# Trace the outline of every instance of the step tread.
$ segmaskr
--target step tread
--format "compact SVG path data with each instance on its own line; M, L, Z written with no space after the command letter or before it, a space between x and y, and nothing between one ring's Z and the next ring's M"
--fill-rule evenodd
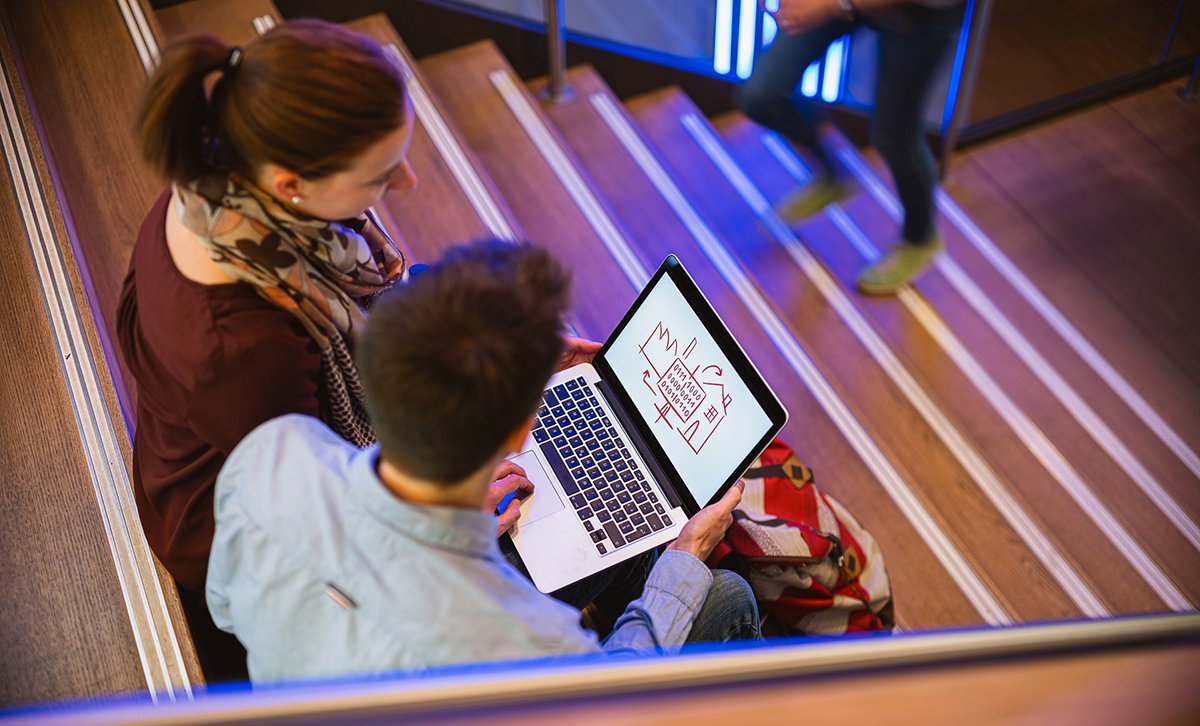
M157 10L155 14L161 33L160 39L164 45L185 35L203 32L215 36L227 45L243 45L258 36L253 20L261 16L268 16L276 23L282 22L282 17L271 0L190 0Z
M1008 602L1018 619L1027 620L1078 615L1077 610L1003 519L916 410L877 365L813 285L703 155L703 164L695 164L695 145L678 120L683 113L697 113L693 105L679 93L660 94L635 100L629 105L669 162L688 171L682 177L688 194L706 210L712 210L711 220L727 239L738 239L731 251L738 256L776 305L788 312L787 321L828 379L933 515L999 600Z
M576 271L574 282L577 315L584 335L601 340L615 325L626 306L633 301L636 291L606 250L605 245L512 112L488 76L494 72L506 73L516 84L518 92L532 103L536 117L550 130L551 139L566 147L513 73L511 68L492 42L486 41L423 59L421 64L440 99L444 102L526 230L530 242L546 247ZM641 260L640 264L652 271L657 261ZM579 172L570 152L566 151L567 163ZM598 200L603 214L605 201Z
M1121 553L1050 474L920 323L900 301L892 299L863 299L860 310L946 414L981 453L1055 546L1068 554L1081 572L1098 572ZM1120 500L1109 503L1110 510L1134 523L1129 531L1139 532L1151 521L1156 531L1141 534L1142 543L1161 563L1179 556L1182 535L1163 528L1149 505L1137 512L1120 512L1128 498L1128 481L1001 340L935 272L921 278L917 286L941 323L945 323L1002 390L1046 434L1088 485L1099 494L1107 483L1121 490ZM792 190L796 181L761 143L761 129L744 118L739 122L726 121L723 136L767 196L773 200ZM843 284L849 287L865 260L826 213L807 221L799 230L811 249ZM877 248L883 248L896 234L896 225L864 191L840 206L847 216ZM1162 606L1139 578L1131 581L1095 581L1092 588L1120 612L1141 612Z
M435 259L446 246L490 236L489 230L435 142L428 125L419 121L414 131L408 159L419 180L416 188L391 191L384 196L384 204L418 261ZM446 141L455 143L462 150L464 158L479 178L483 191L492 198L505 224L520 236L521 228L506 202L437 94L428 93L431 108L442 120L450 136ZM392 45L401 55L423 89L429 89L430 84L419 64L415 62L400 36L386 15L376 14L347 23L347 27L362 32L385 46Z

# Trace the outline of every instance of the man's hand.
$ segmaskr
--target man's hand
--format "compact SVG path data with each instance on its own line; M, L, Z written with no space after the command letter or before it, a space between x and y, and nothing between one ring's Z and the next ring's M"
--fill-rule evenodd
M590 363L601 348L602 344L577 337L565 336L564 341L564 351L555 372L583 363Z
M698 512L683 526L677 539L666 548L689 552L704 562L724 536L726 531L733 522L732 511L740 503L745 485L740 479L721 499Z
M505 459L496 469L481 508L485 513L492 514L505 496L517 490L521 490L509 503L505 510L498 515L498 537L503 534L517 521L521 514L520 507L521 500L534 491L534 484L526 478L526 473L523 468Z

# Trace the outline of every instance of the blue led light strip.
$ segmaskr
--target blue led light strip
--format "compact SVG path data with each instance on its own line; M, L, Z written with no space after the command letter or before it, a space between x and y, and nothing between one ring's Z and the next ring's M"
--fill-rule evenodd
M724 75L731 71L732 55L733 0L717 0L716 6L713 67L714 72Z
M738 34L737 65L736 74L741 79L748 79L752 72L756 47L755 43L758 13L758 0L741 0Z

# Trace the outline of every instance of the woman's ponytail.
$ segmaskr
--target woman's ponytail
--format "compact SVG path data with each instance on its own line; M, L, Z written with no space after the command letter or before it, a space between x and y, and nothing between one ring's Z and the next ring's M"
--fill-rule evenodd
M145 161L166 180L185 183L215 171L232 171L252 179L264 163L272 163L314 180L346 169L365 150L406 123L408 111L404 81L394 61L376 42L354 31L313 18L285 22L234 51L213 37L199 36L184 39L168 47L142 98L136 129ZM206 78L215 71L223 72L207 94Z
M212 128L206 91L205 80L212 72L224 69L230 49L213 36L194 36L175 43L164 51L160 64L152 76L141 99L136 126L136 131L143 158L161 177L174 182L186 182L197 178L212 169L211 151L215 132Z

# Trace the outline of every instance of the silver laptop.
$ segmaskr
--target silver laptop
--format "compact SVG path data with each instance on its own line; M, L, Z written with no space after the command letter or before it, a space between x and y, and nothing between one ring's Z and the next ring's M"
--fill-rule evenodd
M522 514L509 534L536 586L547 594L674 539L689 517L724 494L786 423L787 412L675 256L667 257L592 362L556 373L549 382L534 426L519 455L509 458L524 468L536 491L521 503Z

